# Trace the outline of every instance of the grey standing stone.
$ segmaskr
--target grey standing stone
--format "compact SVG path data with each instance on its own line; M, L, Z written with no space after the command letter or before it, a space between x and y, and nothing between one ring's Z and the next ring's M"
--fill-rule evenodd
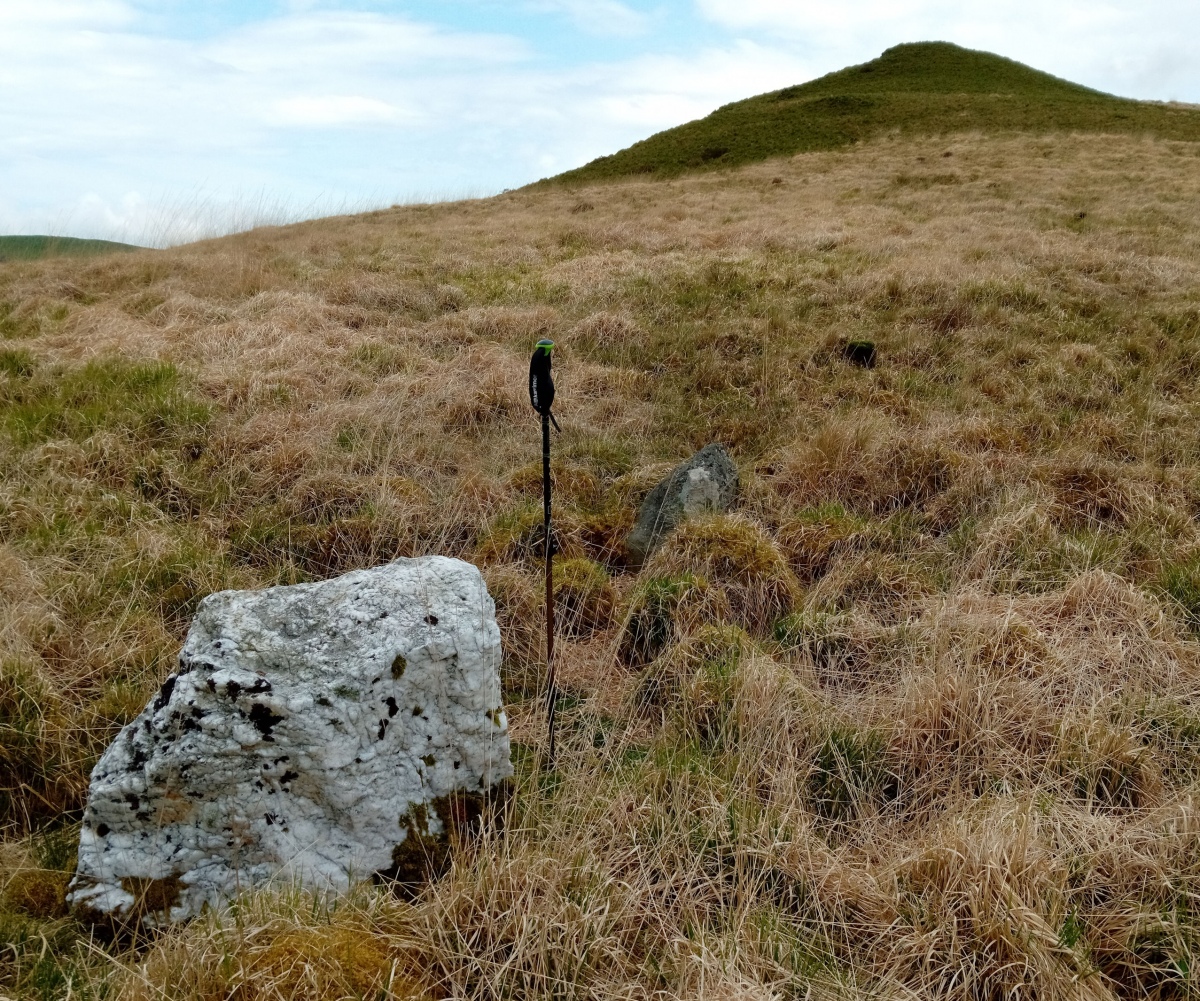
M722 444L709 444L678 466L650 492L641 506L635 526L626 541L626 548L634 565L641 565L674 529L687 518L706 512L725 512L733 502L739 487L738 469Z
M501 705L499 632L492 602L477 567L455 559L430 557L402 560L319 583L211 595L201 603L173 673L141 715L120 733L93 771L69 902L78 915L119 924L139 921L148 927L183 920L250 887L277 881L338 892L381 871L403 879L444 849L449 829L512 775L507 721Z

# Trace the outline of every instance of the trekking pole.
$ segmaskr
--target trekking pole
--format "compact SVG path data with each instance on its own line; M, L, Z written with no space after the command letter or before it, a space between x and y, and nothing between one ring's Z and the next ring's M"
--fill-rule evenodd
M530 399L532 407L541 415L542 435L544 536L546 604L546 652L547 678L546 701L548 717L548 764L552 770L555 760L555 715L557 696L554 658L554 624L553 554L555 549L552 530L552 494L550 452L550 427L560 430L551 411L555 393L551 370L551 353L555 343L543 338L536 344L530 363Z

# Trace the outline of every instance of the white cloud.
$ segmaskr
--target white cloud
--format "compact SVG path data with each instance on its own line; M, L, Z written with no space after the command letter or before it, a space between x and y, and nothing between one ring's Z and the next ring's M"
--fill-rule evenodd
M617 0L531 0L530 8L540 11L565 13L581 28L596 35L633 36L644 34L649 28L651 19L644 14Z
M0 28L11 31L33 26L112 27L132 23L137 17L136 11L127 3L116 0L6 0L0 7Z
M954 29L1000 29L1005 36L1028 34L1041 23L1070 31L1099 26L1111 27L1143 18L1149 7L1161 7L1166 14L1172 9L1182 12L1190 7L1176 0L1146 0L1138 5L1129 0L1119 3L1086 3L1069 0L1049 3L1036 0L841 0L838 4L813 0L698 0L698 7L709 18L734 28L765 27L797 33L836 31L842 34L861 34L899 27L908 32L950 27Z
M359 73L369 68L400 70L411 65L444 62L455 64L492 64L519 61L529 56L528 46L511 36L455 32L405 18L352 11L313 11L255 23L201 49L208 58L245 72L319 73L324 72Z
M284 126L319 127L337 127L369 124L394 123L407 119L412 120L417 117L414 113L403 111L392 104L372 98L360 96L327 95L295 97L283 99L275 103L272 124Z
M655 128L681 123L707 114L720 105L731 100L782 87L810 75L809 64L786 52L744 40L727 48L710 48L693 54L690 58L662 56L643 57L624 64L605 85L601 73L596 81L587 106L603 118L615 122L623 121Z
M464 81L525 58L526 46L512 38L449 32L403 19L355 13L306 13L250 25L211 42L191 42L134 32L123 23L101 32L82 14L74 23L50 0L47 18L12 32L0 32L0 133L6 137L7 153L65 156L72 150L110 155L123 144L143 144L143 150L252 148L261 126L308 128L354 124L395 125L416 120L413 107L437 108L440 77L448 73Z
M811 0L699 0L698 7L711 19L735 28L764 27L800 32L861 29L872 21L911 22L914 16L923 14L935 5L924 0L858 0L854 2L815 2Z

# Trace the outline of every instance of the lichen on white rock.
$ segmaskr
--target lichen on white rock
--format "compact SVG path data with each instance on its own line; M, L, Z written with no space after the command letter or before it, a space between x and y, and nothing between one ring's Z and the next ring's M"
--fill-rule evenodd
M150 925L186 919L253 886L277 880L335 892L395 866L407 840L444 837L445 803L489 794L513 774L499 679L500 639L493 604L478 569L457 559L412 558L318 583L210 595L200 604L174 673L138 718L124 728L93 770L76 871L67 900L78 913L120 922L139 920Z

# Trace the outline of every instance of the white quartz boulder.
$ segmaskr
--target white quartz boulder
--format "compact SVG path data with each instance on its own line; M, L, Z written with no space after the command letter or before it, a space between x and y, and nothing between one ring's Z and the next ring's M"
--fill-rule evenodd
M448 829L479 811L513 773L499 678L500 638L492 602L478 569L457 559L429 557L402 560L319 583L212 594L201 603L180 655L178 670L136 720L126 726L93 770L75 875L67 899L77 914L121 924L137 920L149 926L186 919L253 886L275 881L335 892L381 873L405 880L444 855Z

